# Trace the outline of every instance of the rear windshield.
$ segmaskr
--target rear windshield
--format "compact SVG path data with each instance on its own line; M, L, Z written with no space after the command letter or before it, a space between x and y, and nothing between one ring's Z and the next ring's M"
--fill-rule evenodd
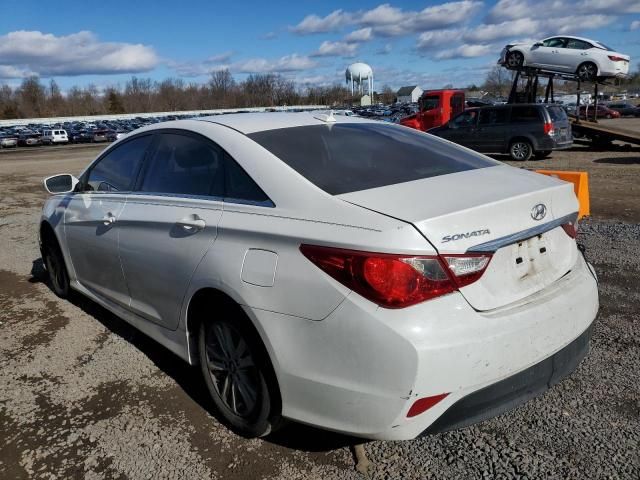
M547 109L549 113L551 121L553 122L560 121L564 121L568 120L568 118L566 112L563 108L559 107L548 107Z
M295 127L257 132L247 135L252 139L278 157L304 177L329 194L336 195L448 174L498 165L497 161L453 146L437 137L404 127L380 123L352 123Z

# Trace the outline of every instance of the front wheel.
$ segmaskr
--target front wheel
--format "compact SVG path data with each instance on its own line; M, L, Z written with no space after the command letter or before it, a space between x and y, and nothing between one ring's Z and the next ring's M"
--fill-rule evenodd
M532 155L533 151L531 144L525 140L517 140L512 142L509 149L509 153L512 159L518 161L526 161L530 159Z
M506 58L506 63L509 68L518 68L522 66L524 62L524 55L520 52L515 51L511 52L508 52Z
M264 358L266 353L240 313L234 314L227 309L224 313L230 317L201 322L199 337L199 353L202 372L211 397L218 411L229 426L238 433L246 437L261 437L270 434L275 423L272 413L274 399L268 384L269 372L267 371L268 359Z
M51 288L56 295L61 298L68 298L70 291L70 286L69 277L61 250L56 241L49 239L44 245L44 256L43 260L45 264L49 279Z

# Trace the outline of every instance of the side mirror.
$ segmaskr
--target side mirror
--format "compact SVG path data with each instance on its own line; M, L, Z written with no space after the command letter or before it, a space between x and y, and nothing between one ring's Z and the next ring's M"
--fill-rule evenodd
M52 194L69 193L74 191L79 181L75 176L68 174L61 174L46 178L44 181L44 186L47 192Z
M537 42L532 46L537 47L542 47L544 46L543 42Z

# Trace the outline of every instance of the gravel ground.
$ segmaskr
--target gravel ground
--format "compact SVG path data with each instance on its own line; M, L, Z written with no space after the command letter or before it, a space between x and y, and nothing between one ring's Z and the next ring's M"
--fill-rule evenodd
M245 440L229 432L216 421L198 372L89 300L61 301L44 284L36 239L37 223L44 194L38 185L42 177L63 171L78 172L97 151L95 147L62 148L0 154L0 421L0 478L83 478L92 479L201 478L352 479L363 478L354 471L349 438L295 425L263 440ZM580 224L580 238L600 277L601 306L592 341L592 351L575 373L543 396L510 413L466 429L407 442L369 442L366 447L373 464L372 477L393 479L456 478L640 478L640 343L638 339L640 292L640 195L636 187L640 165L638 151L598 152L577 149L534 164L582 166L591 172L593 218ZM633 199L619 208L609 208L622 192ZM603 158L616 158L616 162L597 162Z

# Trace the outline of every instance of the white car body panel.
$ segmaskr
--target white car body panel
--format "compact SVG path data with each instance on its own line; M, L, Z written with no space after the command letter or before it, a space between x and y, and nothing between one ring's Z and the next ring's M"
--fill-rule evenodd
M139 194L81 193L54 195L46 201L41 219L52 226L65 258L72 287L115 313L187 361L197 364L196 333L189 330L189 301L202 289L217 289L241 305L259 333L274 367L282 399L282 416L331 430L377 439L411 439L423 431L457 400L546 359L581 335L593 321L598 308L597 283L574 245L559 226L545 233L556 250L564 253L563 261L545 271L545 279L528 289L496 290L511 259L507 244L485 280L432 300L397 310L379 307L324 273L298 251L303 243L366 251L415 255L462 252L479 244L539 225L528 215L532 206L543 201L549 208L543 223L574 213L578 204L568 183L501 165L336 196L325 193L244 134L267 129L323 124L311 114L233 114L227 115L157 124L132 133L165 129L185 129L215 140L259 185L274 203L272 207L232 201ZM194 213L206 223L204 229L192 235L167 236L176 222ZM423 414L407 419L407 411L416 399L445 392L450 396ZM443 235L487 227L491 232L485 236L442 243ZM102 284L101 276L124 277L125 285ZM335 122L379 124L375 121L341 116ZM108 213L116 217L112 227L101 223ZM131 134L109 146L107 151L131 138ZM112 250L106 257L99 242Z
M587 38L565 35L544 38L543 42L554 38L562 38L573 39L590 43L595 47L588 49L577 49L540 46L528 43L515 43L510 47L502 51L501 63L504 63L506 51L520 51L524 57L524 66L535 67L565 73L575 73L579 66L585 62L593 62L597 67L598 77L626 77L629 73L630 59L629 55L607 50L603 47L599 49L596 45L602 45L598 42ZM609 56L618 57L624 60L615 61L611 60Z

